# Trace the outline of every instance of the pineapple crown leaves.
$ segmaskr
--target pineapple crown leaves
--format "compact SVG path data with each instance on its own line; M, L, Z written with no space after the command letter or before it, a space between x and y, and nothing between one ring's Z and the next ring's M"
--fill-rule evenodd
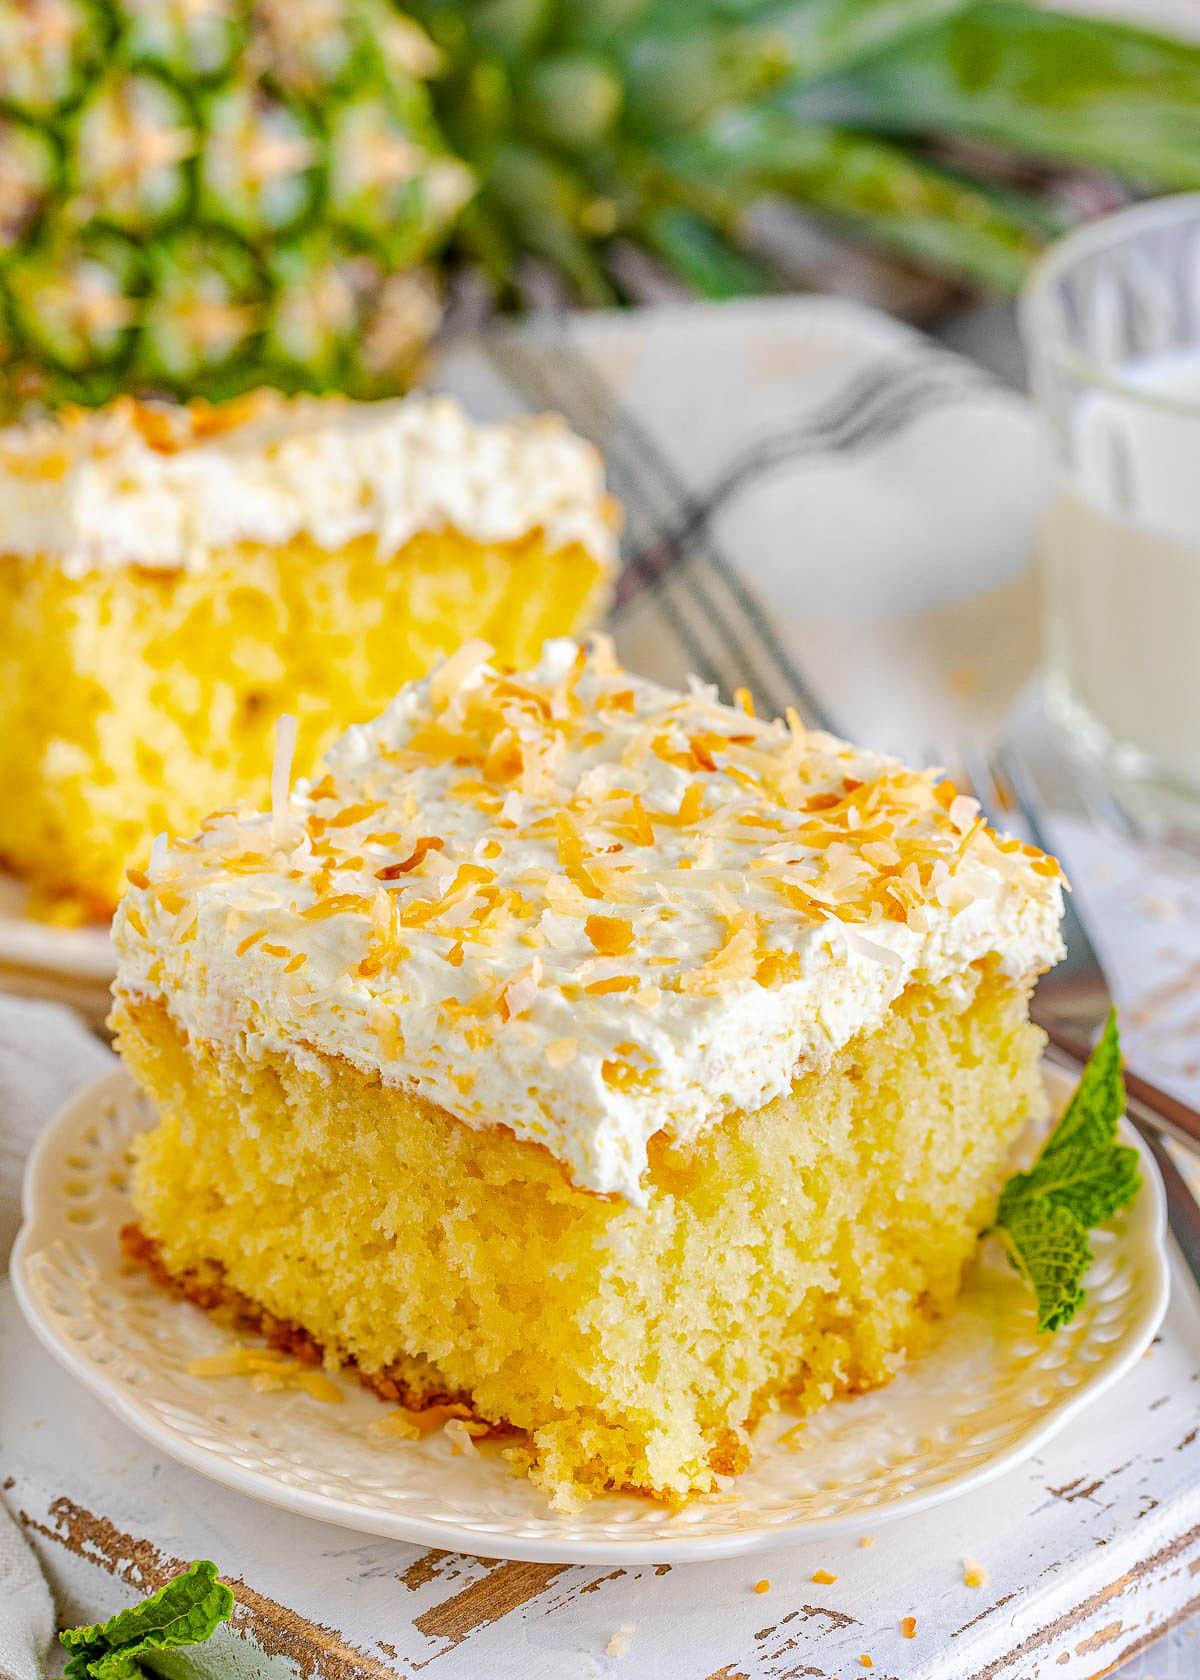
M745 210L766 195L787 200L846 231L933 270L1013 291L1063 215L1054 193L1016 189L1013 178L1044 181L1047 164L1111 170L1166 189L1194 184L1200 160L1200 49L1100 19L1060 16L1015 0L597 0L586 8L548 0L412 0L411 10L442 45L452 71L435 89L435 103L454 144L478 166L484 194L464 223L463 248L504 286L524 250L557 266L579 296L593 302L615 289L606 271L608 235L642 243L702 292L723 296L772 284L772 265L757 254Z
M216 1566L208 1560L196 1561L143 1602L119 1612L104 1623L64 1631L58 1637L70 1655L63 1671L68 1680L140 1680L149 1671L142 1661L170 1648L204 1643L232 1613L235 1598L230 1588L217 1580Z
M412 374L433 322L427 264L483 269L500 300L520 301L530 270L555 270L563 292L589 303L630 295L630 246L711 297L765 290L790 278L749 212L765 200L791 205L849 238L951 278L1011 291L1065 213L1061 170L1105 170L1154 190L1200 186L1200 49L1111 21L1055 12L1023 0L389 0L234 0L201 8L182 0L0 0L0 138L7 168L0 203L0 351L12 390L52 400L101 401L123 387L218 397L260 383L369 396L399 389ZM190 280L172 254L186 249L198 265Z
M1116 1013L1112 1011L1070 1102L1030 1169L1013 1174L1002 1190L994 1225L1006 1240L1011 1261L1035 1290L1039 1331L1054 1331L1071 1321L1085 1297L1081 1282L1093 1258L1087 1232L1106 1221L1132 1198L1141 1184L1137 1153L1133 1148L1117 1143L1117 1127L1126 1105Z

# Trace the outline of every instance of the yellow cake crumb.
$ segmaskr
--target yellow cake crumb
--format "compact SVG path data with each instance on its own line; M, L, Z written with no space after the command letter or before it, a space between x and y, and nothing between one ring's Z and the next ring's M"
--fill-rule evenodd
M297 718L296 768L306 775L337 731L382 709L402 681L420 676L468 635L485 638L503 663L529 665L547 636L571 633L594 622L608 591L614 511L598 485L589 492L581 479L570 492L588 529L608 527L604 541L551 535L535 515L500 541L454 527L440 516L397 538L369 498L343 516L347 539L323 544L303 526L276 541L230 540L204 546L203 562L165 552L77 565L73 554L30 550L6 528L0 535L0 781L9 794L0 806L0 864L30 882L36 912L63 923L108 917L122 889L125 864L142 864L155 833L193 833L210 811L256 796L263 782L275 719L290 710ZM12 476L23 449L46 430L70 432L76 452L95 429L94 457L76 461L72 480L121 454L133 433L163 458L191 450L209 460L225 446L216 440L256 417L230 403L212 410L231 419L205 430L191 405L141 405L136 414L125 399L73 426L66 416L5 432L0 458L0 512L25 495ZM164 542L194 530L219 498L212 476L172 480L173 519L163 517ZM130 486L95 475L83 537L92 542ZM299 399L296 408L324 409L331 430L342 413L351 440L356 418L383 406ZM145 431L146 414L175 428L170 450ZM481 431L464 419L457 447L469 453ZM290 400L262 393L267 409L286 417ZM538 479L527 477L525 498L536 511ZM235 439L229 459L241 463L245 453ZM107 425L117 442L106 451L102 436ZM270 448L252 441L267 462Z
M1040 1035L1026 1023L1024 990L985 973L961 1013L912 987L880 1029L853 1040L824 1073L801 1075L790 1093L753 1114L734 1114L690 1148L653 1139L648 1210L574 1188L550 1155L499 1130L481 1134L433 1106L340 1065L256 1064L230 1050L186 1040L160 1006L119 1004L114 1020L123 1057L160 1106L161 1123L136 1141L134 1208L173 1272L217 1259L234 1287L369 1372L401 1366L414 1389L469 1394L477 1416L526 1430L533 1476L564 1501L607 1487L637 1487L671 1499L712 1490L723 1441L779 1394L801 1411L889 1380L957 1291L960 1272L991 1212L1015 1131L1036 1100ZM756 1280L753 1339L726 1267L730 1256ZM845 1280L835 1295L823 1283L835 1245L844 1247ZM650 1315L650 1302L670 1298L670 1312Z
M825 1585L837 1583L838 1576L823 1568L819 1568L812 1573L811 1580L815 1583Z
M605 1647L605 1654L611 1657L618 1658L627 1654L631 1637L636 1630L635 1623L625 1623L620 1626L610 1638Z
M755 1582L753 1590L757 1594L765 1594L770 1591L771 1584L769 1579L763 1578Z
M806 1413L889 1382L953 1303L1028 1116L1040 1108L1040 1033L1027 1021L1029 987L1060 949L1061 873L1051 858L985 827L976 802L943 783L786 719L763 723L697 687L683 695L623 673L603 637L587 647L557 640L525 674L493 667L475 642L332 750L317 785L290 792L292 732L280 733L268 810L217 813L194 841L158 844L113 928L120 961L112 1022L123 1058L159 1108L159 1125L139 1138L131 1192L143 1246L166 1279L215 1278L292 1349L347 1364L425 1431L439 1410L449 1446L470 1453L475 1424L524 1435L522 1463L561 1510L611 1488L666 1500L731 1499L766 1413Z
M963 1564L963 1582L967 1587L980 1588L988 1584L988 1573L978 1562L971 1558L965 1558Z

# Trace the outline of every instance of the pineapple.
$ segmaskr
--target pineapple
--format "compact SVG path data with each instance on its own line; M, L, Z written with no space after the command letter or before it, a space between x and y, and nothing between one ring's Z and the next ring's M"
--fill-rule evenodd
M445 150L432 111L425 79L441 61L423 32L382 0L80 0L0 0L0 279L8 321L3 356L14 397L99 403L124 388L221 398L262 383L288 389L344 389L361 396L393 391L410 381L438 319L437 288L427 262L475 186L469 169Z
M717 298L795 281L762 231L761 206L790 207L948 280L1010 291L1056 229L1127 189L1200 188L1200 49L1114 23L1007 0L404 0L174 0L0 0L0 354L9 399L103 401L122 388L221 398L258 384L374 395L408 383L437 322L442 278L467 266L486 277L499 304L521 303L529 270L557 273L562 297L595 304L619 301L665 279Z

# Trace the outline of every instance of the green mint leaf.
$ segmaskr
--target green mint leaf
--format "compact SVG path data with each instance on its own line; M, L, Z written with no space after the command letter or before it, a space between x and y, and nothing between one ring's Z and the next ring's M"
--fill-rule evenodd
M1071 1321L1085 1298L1080 1282L1093 1258L1085 1228L1070 1210L1043 1199L1020 1202L1010 1210L1010 1223L1004 1227L1013 1263L1033 1288L1036 1297L1039 1332L1054 1331Z
M234 1599L231 1590L216 1579L216 1565L200 1559L142 1603L121 1611L104 1623L63 1631L59 1640L72 1655L63 1672L68 1680L138 1680L143 1673L141 1659L155 1651L205 1642L232 1613Z
M1103 1032L1085 1067L1073 1097L1030 1170L1012 1175L1001 1193L995 1224L1005 1233L1013 1263L1032 1285L1037 1299L1039 1331L1055 1330L1070 1322L1084 1299L1082 1279L1092 1258L1086 1232L1107 1220L1134 1196L1140 1183L1137 1151L1117 1143L1117 1126L1126 1105L1116 1013L1111 1010Z
M63 1670L64 1680L89 1680L88 1663L103 1655L104 1647L99 1644L93 1647L86 1647L76 1652L66 1664Z

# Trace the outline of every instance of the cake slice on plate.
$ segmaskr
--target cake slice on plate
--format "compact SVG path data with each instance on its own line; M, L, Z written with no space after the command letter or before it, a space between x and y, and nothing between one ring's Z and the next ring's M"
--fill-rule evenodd
M299 719L298 764L307 771L344 724L373 716L406 678L418 676L470 635L487 634L505 660L533 660L546 636L580 629L602 609L615 555L614 516L596 451L551 416L478 426L447 398L426 396L359 404L263 391L219 405L117 402L0 431L0 777L9 794L0 808L0 863L32 883L39 908L62 919L106 918L116 901L126 862L143 862L155 832L191 833L210 810L252 794L281 712Z
M622 671L606 644L557 641L524 676L497 670L469 645L333 747L315 783L275 781L271 811L216 815L196 839L161 850L121 904L115 1022L121 1052L162 1116L137 1150L134 1246L191 1293L284 1323L412 1407L453 1396L486 1421L524 1430L531 1473L559 1499L614 1486L681 1500L746 1464L754 1421L781 1398L803 1409L886 1382L951 1302L995 1202L1012 1142L1038 1100L1041 1035L1026 1018L1033 979L1060 955L1061 874L1052 859L992 832L953 787L788 720L764 722L701 687L674 693Z

